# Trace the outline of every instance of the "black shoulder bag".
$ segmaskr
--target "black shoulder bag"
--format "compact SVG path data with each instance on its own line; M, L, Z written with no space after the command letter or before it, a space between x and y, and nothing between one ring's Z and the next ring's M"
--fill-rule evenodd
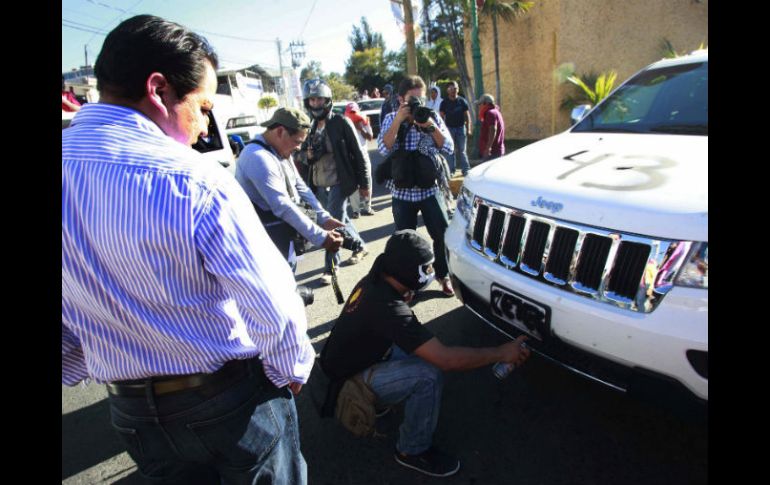
M403 162L411 157L410 152L405 151L405 138L409 127L403 124L399 128L397 138L398 148L389 154L378 166L375 172L375 180L378 184L382 184L388 179L393 179L395 186L401 188L401 184L410 182L409 178L411 174L407 169L408 165ZM405 181L404 177L408 178Z

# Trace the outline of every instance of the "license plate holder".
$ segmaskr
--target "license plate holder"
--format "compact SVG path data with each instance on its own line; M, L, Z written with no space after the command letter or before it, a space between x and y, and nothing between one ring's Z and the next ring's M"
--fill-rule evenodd
M490 288L490 305L492 314L504 322L541 341L548 338L551 333L550 325L551 315L551 308L526 297L520 294L495 283Z

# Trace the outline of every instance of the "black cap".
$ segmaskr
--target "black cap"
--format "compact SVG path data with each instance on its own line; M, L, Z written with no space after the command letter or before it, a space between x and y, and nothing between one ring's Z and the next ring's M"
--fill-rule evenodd
M402 284L413 290L418 289L421 285L419 281L419 267L432 262L434 258L431 244L419 235L415 230L407 229L395 232L388 241L382 257L382 271L392 276Z

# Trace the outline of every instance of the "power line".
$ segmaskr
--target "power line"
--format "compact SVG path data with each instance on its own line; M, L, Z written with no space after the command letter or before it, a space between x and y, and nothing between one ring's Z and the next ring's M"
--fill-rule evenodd
M312 15L315 6L318 0L314 0L314 2L312 6L311 7L310 11L301 31L299 37L301 39L304 33L306 27Z
M228 38L232 39L237 40L252 42L259 42L272 43L275 41L271 40L259 39L247 38L212 32L201 30L195 29L195 31L204 34L211 35Z

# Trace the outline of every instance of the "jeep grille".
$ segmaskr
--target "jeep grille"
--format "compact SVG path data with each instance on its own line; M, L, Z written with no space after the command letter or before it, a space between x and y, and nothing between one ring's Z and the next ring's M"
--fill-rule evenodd
M489 260L510 270L572 293L640 313L648 313L654 310L672 286L674 277L686 258L692 242L664 240L617 232L563 221L504 206L476 197L473 204L473 213L467 233L469 246ZM674 252L678 244L687 244L686 251Z

